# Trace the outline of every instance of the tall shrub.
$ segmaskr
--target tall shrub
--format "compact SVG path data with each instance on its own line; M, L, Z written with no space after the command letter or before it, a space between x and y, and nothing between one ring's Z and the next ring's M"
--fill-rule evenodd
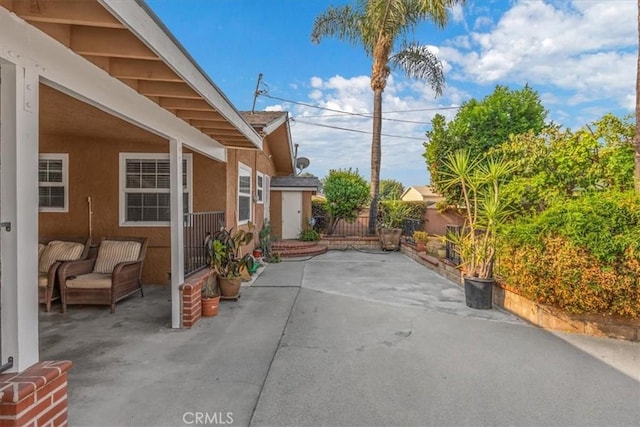
M327 229L327 234L332 234L339 220L343 219L348 222L353 222L357 217L359 212L365 207L369 201L369 187L368 182L357 172L359 171L350 169L344 169L330 170L329 174L324 181L324 191L326 199L325 207L329 217L329 223Z
M520 291L527 297L539 302L549 304L577 313L601 313L635 317L640 317L640 196L631 192L607 192L588 195L553 205L543 213L530 218L524 218L506 229L502 239L502 249L497 268L501 280Z

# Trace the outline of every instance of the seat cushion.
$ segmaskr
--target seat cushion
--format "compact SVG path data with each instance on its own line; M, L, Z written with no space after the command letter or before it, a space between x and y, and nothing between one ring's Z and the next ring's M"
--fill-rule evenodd
M38 278L38 286L42 288L46 287L48 283L48 274L44 273L39 273Z
M67 288L80 289L78 288L86 289L91 288L89 289L110 288L111 286L111 274L105 273L88 273L90 274L80 275L73 279L67 279L65 283Z
M115 266L122 262L129 262L137 260L140 252L141 245L139 242L131 241L105 240L100 244L96 261L93 273L100 273L111 274Z
M75 242L68 242L55 240L48 243L40 256L38 269L40 273L47 273L52 264L58 261L67 261L76 260L80 258L84 250L84 244Z
M40 259L40 258L46 247L47 246L39 242L38 247L38 259Z

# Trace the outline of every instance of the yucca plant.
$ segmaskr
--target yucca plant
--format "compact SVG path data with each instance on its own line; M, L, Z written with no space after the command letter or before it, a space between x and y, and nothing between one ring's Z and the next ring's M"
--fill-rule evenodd
M462 232L455 234L448 234L447 239L457 246L462 263L461 267L465 276L486 279L493 278L493 269L496 253L498 227L508 218L510 211L501 198L501 185L505 177L513 171L513 164L504 160L494 158L482 159L478 157L472 158L468 150L462 149L449 154L443 164L444 189L459 185L461 192L461 205L465 221Z

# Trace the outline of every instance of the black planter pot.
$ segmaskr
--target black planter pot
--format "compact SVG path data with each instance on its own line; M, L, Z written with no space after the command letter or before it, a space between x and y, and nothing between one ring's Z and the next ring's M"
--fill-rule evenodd
M476 309L492 309L492 293L493 285L495 280L493 278L487 279L472 277L464 277L465 295L466 303L468 307Z

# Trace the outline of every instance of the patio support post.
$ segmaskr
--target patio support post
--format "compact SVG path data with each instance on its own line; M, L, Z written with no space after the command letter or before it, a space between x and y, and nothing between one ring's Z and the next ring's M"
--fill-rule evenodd
M172 317L172 328L181 328L181 316L180 285L184 283L184 255L183 251L184 243L184 223L183 194L182 161L183 157L181 141L174 139L169 140L170 150L171 214L171 295Z
M1 282L0 290L1 312L1 349L2 363L6 363L8 357L13 357L13 367L7 372L20 372L37 363L39 358L38 339L37 253L38 235L38 125L39 107L38 102L39 74L33 69L2 61L0 87L0 160L0 222L10 223L10 231L4 227L0 228Z

